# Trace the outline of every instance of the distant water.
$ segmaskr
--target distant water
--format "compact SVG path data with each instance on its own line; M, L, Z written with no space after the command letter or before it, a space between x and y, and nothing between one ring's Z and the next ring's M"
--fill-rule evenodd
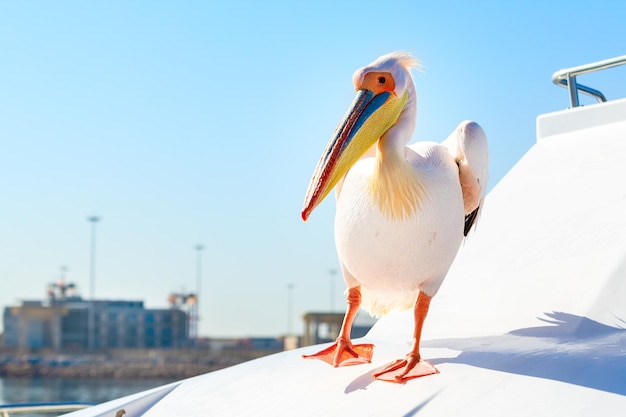
M175 381L167 379L88 379L68 378L12 378L0 377L0 404L5 404L31 402L42 402L75 401L93 403L100 403L163 385Z

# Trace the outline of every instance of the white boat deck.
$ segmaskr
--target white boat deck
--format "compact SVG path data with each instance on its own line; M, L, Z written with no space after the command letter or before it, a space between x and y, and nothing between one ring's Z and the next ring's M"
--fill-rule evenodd
M380 320L364 340L376 344L373 363L336 369L320 361L304 360L299 356L316 351L317 346L281 353L72 413L71 416L112 416L123 407L129 416L163 417L238 416L498 416L623 416L626 412L626 215L626 177L624 159L626 152L626 99L539 116L537 125L538 142L488 195L479 225L464 244L439 294L434 299L424 329L422 355L439 369L439 374L413 380L401 385L372 380L372 374L386 364L407 354L412 332L412 312L393 314Z

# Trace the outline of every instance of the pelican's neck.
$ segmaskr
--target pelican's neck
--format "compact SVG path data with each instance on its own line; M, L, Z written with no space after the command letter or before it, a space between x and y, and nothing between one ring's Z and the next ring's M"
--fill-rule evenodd
M408 94L407 100L397 120L384 134L378 141L378 148L385 153L397 152L400 156L404 154L404 149L409 142L415 130L417 115L417 101L416 94L412 81L407 88L406 94Z
M370 182L370 194L376 206L389 218L393 220L399 220L410 217L419 209L425 192L424 182L419 171L407 162L405 158L406 147L415 129L416 111L416 104L415 93L411 85L409 93L409 98L403 110L396 123L379 139L376 153L374 170Z

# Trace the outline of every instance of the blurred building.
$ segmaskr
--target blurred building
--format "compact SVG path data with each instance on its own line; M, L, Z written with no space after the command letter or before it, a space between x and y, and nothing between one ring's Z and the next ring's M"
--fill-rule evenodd
M64 293L59 297L52 291L47 300L23 301L21 306L6 307L3 315L4 331L3 346L11 348L36 349L46 348L57 349L86 349L91 346L96 349L123 348L173 348L189 345L189 326L187 313L179 308L161 309L146 309L142 301L98 300L91 301L85 300L78 296L68 296ZM90 311L93 319L92 340L90 344Z
M335 341L339 334L344 317L344 313L326 312L310 312L303 315L304 327L302 342L302 346L306 346ZM351 338L355 339L366 335L373 325L375 324L376 320L364 314L360 310L353 323L351 330Z

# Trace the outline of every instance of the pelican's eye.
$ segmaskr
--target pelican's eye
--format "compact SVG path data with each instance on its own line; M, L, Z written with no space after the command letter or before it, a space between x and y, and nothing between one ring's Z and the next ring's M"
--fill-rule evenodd
M390 92L394 91L395 87L394 79L392 74L388 72L379 72L371 71L373 72L366 73L361 83L356 87L360 88L364 88L374 92L374 93L379 94L382 92Z

